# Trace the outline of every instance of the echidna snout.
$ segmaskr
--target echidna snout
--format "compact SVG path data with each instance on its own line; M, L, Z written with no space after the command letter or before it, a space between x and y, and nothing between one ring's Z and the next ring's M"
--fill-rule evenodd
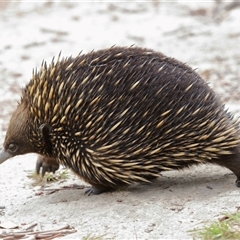
M33 152L40 155L37 165L37 172L54 171L61 164L71 169L79 176L94 187L89 192L97 193L118 188L136 182L148 181L159 176L160 172L175 169L179 169L201 163L211 163L220 165L229 169L237 176L236 186L240 186L240 139L239 122L226 110L216 94L196 72L186 65L153 50L133 47L114 47L72 57L54 60L48 65L44 62L39 71L35 71L30 81L23 90L21 100L12 116L6 135L3 150L0 155L0 163L13 156Z

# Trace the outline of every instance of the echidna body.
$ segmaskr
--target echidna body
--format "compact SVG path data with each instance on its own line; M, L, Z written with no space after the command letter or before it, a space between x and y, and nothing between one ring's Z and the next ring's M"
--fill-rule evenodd
M112 47L113 48L98 51L54 61L48 66L44 63L39 71L34 72L32 78L23 91L21 100L10 121L4 144L4 149L0 156L0 163L12 156L32 152L38 153L44 157L37 166L38 172L45 159L50 159L50 165L62 164L71 169L78 175L93 186L91 192L98 193L107 190L114 189L140 181L148 181L153 178L158 177L161 171L184 168L193 164L206 163L212 163L227 167L237 176L237 185L240 185L240 145L239 124L230 113L224 110L224 106L207 84L194 70L182 63L152 50L132 47L128 48Z

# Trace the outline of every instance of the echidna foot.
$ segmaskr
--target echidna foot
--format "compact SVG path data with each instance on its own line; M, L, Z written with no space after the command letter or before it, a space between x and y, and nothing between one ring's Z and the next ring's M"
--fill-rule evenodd
M49 157L41 156L39 154L36 164L36 172L37 174L41 174L43 178L43 176L44 176L46 172L50 172L54 173L58 170L59 166L59 165L56 161L55 159Z
M92 194L96 195L106 192L111 191L111 189L104 187L92 187L94 186L91 187L86 189L85 194L86 195L88 196Z

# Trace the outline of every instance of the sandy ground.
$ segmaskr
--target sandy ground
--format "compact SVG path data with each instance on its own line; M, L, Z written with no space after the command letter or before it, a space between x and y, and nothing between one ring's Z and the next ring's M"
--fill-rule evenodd
M217 5L212 1L188 3L177 1L169 3L162 1L138 2L133 0L126 2L113 2L80 3L45 1L47 2L0 2L0 86L0 142L3 142L9 119L24 86L29 80L33 68L39 67L43 59L49 61L61 51L63 56L76 55L81 51L86 52L115 45L128 46L133 45L152 48L187 63L198 71L201 76L219 93L231 111L240 117L240 8L229 11L223 10L227 3ZM184 171L163 173L163 176L150 185L136 185L124 190L99 195L84 196L84 189L73 189L57 191L49 194L38 186L33 187L33 180L27 177L27 171L34 170L36 155L28 155L11 159L0 165L0 205L6 208L0 210L0 226L8 222L15 223L21 230L26 224L37 223L43 230L61 227L66 224L76 229L76 233L60 238L64 239L81 239L89 235L94 236L104 235L103 239L193 239L189 231L221 216L223 212L236 211L240 206L240 192L234 185L235 177L228 170L215 166L198 166ZM70 183L83 184L78 178L72 175L70 179L47 185L51 188L57 188L69 185Z

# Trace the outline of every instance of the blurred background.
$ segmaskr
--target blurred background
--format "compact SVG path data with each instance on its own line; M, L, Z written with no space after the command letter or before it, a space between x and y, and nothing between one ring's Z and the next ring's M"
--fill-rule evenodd
M240 10L238 2L212 1L197 2L193 1L157 1L151 0L142 2L131 0L121 2L115 1L80 1L76 2L66 1L10 1L0 2L0 86L0 140L2 140L11 113L16 105L16 101L20 98L21 90L29 80L33 69L39 68L43 60L49 62L61 51L62 56L75 56L80 52L86 53L95 49L107 48L114 45L123 46L134 45L153 49L185 62L197 71L221 96L233 112L240 114L240 53L239 49L240 43Z

